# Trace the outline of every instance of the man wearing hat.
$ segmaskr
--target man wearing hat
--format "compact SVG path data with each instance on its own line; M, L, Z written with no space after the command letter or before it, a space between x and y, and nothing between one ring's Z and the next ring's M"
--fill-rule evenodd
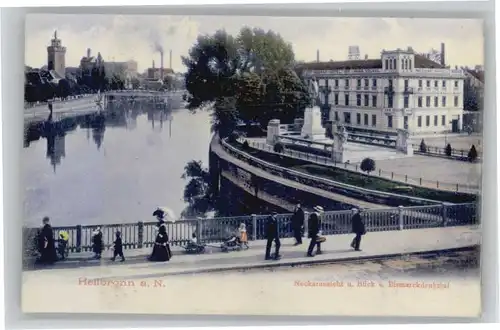
M313 251L315 245L317 248L316 254L321 254L321 244L318 240L318 237L320 229L320 216L324 211L321 206L314 206L314 212L309 216L308 223L308 235L311 240L308 248L307 255L309 257L313 257Z
M304 212L299 202L296 206L295 211L292 217L291 222L294 237L296 241L295 245L299 245L302 244L303 227L304 223Z
M267 242L266 246L265 259L269 260L273 259L270 253L273 240L275 243L275 251L274 258L275 260L280 259L281 256L279 254L280 244L278 228L277 217L277 213L273 212L271 216L269 216L266 222L266 231L265 231Z
M353 210L352 208L353 214L354 213L351 220L352 226L352 232L356 235L351 243L351 247L355 249L356 251L360 251L360 244L362 236L366 233L365 225L361 217L360 212L358 209L354 208Z

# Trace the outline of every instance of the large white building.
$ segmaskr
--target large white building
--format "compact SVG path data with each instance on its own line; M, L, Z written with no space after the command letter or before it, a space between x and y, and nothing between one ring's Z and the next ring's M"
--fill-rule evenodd
M461 69L450 69L423 56L416 53L410 47L406 50L382 51L380 59L353 60L340 62L319 62L301 64L305 81L315 78L320 86L320 99L322 103L330 105L330 120L339 122L347 127L381 131L393 131L404 128L409 130L410 134L425 134L461 131L463 124L463 87L465 75Z

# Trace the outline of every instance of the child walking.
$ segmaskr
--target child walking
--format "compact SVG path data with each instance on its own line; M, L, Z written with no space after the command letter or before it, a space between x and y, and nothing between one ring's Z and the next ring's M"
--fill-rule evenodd
M246 225L243 223L241 223L239 227L240 241L240 242L243 247L244 245L246 249L249 249L248 243L248 239L246 229Z
M115 261L116 257L119 256L121 257L121 262L125 261L125 260L123 252L123 247L121 235L120 231L118 231L115 233L116 237L113 247L114 251L111 261Z

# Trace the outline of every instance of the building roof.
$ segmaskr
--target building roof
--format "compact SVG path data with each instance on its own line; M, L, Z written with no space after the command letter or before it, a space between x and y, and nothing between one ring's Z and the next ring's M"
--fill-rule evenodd
M484 83L484 71L475 70L467 69L467 73L471 75L475 78L479 80L480 82Z
M325 62L314 62L304 63L297 65L297 68L303 70L338 70L361 69L382 69L382 59L366 59L364 60L333 61ZM421 55L415 54L415 68L446 68L440 64L433 61Z

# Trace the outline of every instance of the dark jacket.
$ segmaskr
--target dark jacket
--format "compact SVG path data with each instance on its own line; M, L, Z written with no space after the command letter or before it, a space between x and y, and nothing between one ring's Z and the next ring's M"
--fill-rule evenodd
M293 215L291 221L292 219L291 224L293 229L299 229L304 225L304 221L305 215L303 210L301 209L303 208L298 208Z
M120 237L116 237L115 241L114 242L114 248L116 252L119 252L123 251L123 247L122 238Z
M358 234L365 234L366 232L365 225L359 213L358 213L354 215L353 216L351 220L352 224L352 232Z
M315 213L311 213L308 220L308 234L309 238L312 238L317 236L319 232L320 228L320 220L317 214Z
M270 216L267 218L265 231L267 240L268 239L275 238L279 237L278 226L277 220L275 217L271 216Z
M94 253L101 253L101 252L103 249L103 235L101 230L94 235L92 239L93 243L93 249Z

